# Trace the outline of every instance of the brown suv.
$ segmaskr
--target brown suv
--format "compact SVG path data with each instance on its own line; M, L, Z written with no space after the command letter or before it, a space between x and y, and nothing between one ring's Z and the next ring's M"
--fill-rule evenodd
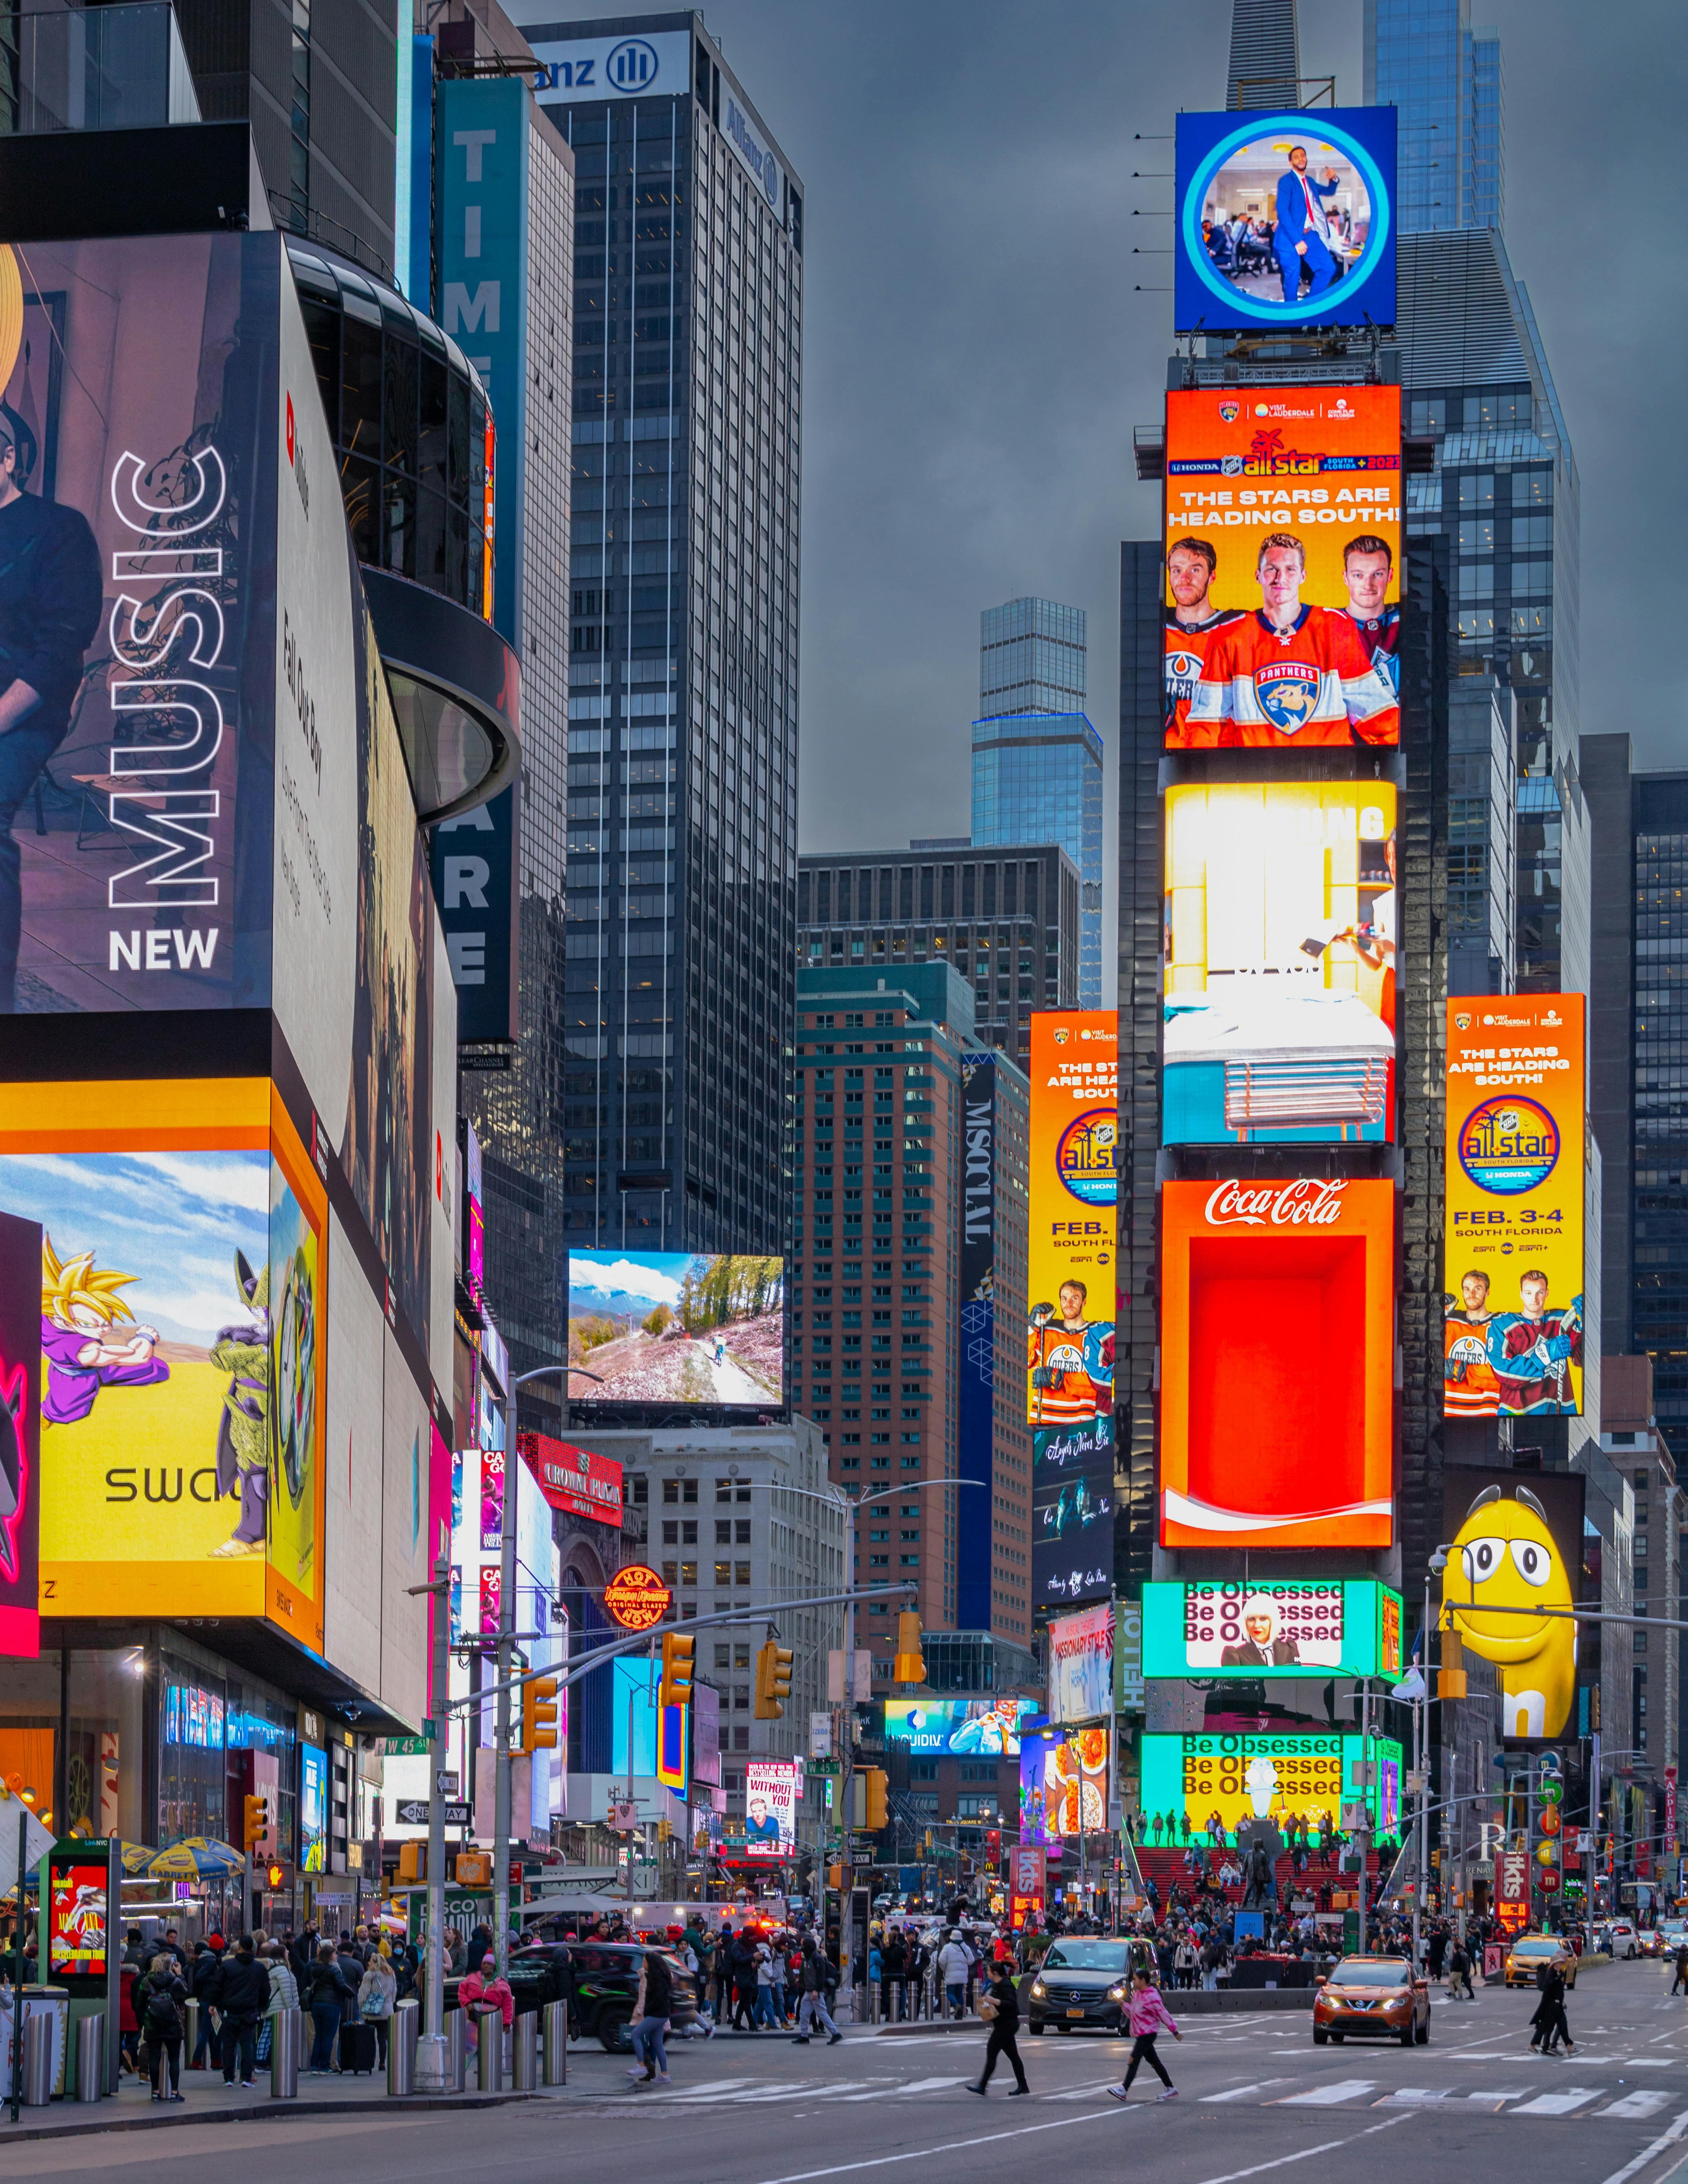
M1428 1982L1416 1977L1407 1959L1395 1956L1348 1956L1342 1958L1318 1988L1313 2007L1313 2044L1341 2043L1346 2036L1393 2037L1404 2047L1429 2042L1430 2012Z

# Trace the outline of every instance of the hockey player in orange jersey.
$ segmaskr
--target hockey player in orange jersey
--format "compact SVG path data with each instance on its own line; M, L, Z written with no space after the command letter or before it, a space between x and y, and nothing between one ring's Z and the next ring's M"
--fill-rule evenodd
M1399 702L1388 671L1379 666L1348 613L1301 602L1306 558L1301 539L1285 532L1268 534L1262 541L1256 570L1262 596L1262 608L1217 630L1209 642L1187 719L1187 743L1195 747L1393 746L1399 742Z

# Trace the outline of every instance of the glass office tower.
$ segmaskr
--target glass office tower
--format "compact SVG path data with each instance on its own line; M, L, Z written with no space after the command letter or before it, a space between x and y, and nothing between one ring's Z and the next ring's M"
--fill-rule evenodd
M1101 1006L1102 816L1103 763L1101 739L1084 712L1087 678L1086 618L1083 610L1027 597L981 613L980 715L972 729L972 844L976 847L1053 843L1065 850L1081 876L1078 1004L1089 1009Z
M1503 225L1503 87L1500 42L1495 29L1471 26L1469 0L1367 0L1364 20L1364 99L1368 104L1395 104L1399 109L1396 212L1401 232Z
M576 157L575 317L571 398L575 472L571 547L565 1225L575 1245L653 1249L781 1250L791 1196L783 1148L794 1021L803 203L801 185L694 11L564 22L534 0L512 8L543 67L538 99L571 143Z

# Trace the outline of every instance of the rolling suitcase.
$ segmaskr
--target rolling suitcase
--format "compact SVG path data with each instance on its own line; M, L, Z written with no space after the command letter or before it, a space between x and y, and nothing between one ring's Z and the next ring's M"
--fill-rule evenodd
M341 2070L343 2074L374 2074L377 2048L374 2026L370 2022L359 2021L343 2022L338 2035L338 2058Z

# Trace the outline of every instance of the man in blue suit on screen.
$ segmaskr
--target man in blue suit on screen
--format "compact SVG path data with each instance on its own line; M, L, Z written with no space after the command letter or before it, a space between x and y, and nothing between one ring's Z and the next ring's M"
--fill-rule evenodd
M1317 297L1335 280L1337 266L1329 248L1329 231L1323 200L1333 195L1340 181L1336 169L1327 167L1322 182L1309 175L1306 150L1295 144L1289 151L1290 170L1279 179L1276 190L1274 248L1282 275L1285 304L1298 301L1301 267L1305 262L1312 275L1312 295Z

